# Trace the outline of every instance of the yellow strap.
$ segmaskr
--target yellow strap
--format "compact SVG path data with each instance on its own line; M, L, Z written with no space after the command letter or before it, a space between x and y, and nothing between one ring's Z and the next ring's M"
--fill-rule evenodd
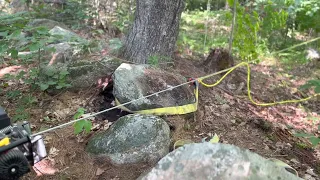
M289 100L277 102L269 103L258 103L254 101L251 95L250 80L250 74L251 72L249 63L245 62L242 62L235 66L231 69L220 79L217 82L213 84L207 84L203 82L204 81L202 80L206 78L201 78L198 79L199 83L206 87L213 87L217 85L229 74L234 70L239 67L242 66L246 66L247 68L247 89L249 100L254 104L258 106L271 106L281 104L292 103L296 103L309 100L310 99L320 95L320 94L316 94L308 97L306 98L293 100ZM208 76L205 77L208 78Z
M196 85L194 92L196 99L195 103L179 106L171 107L167 107L151 109L136 111L132 111L127 108L124 106L120 106L119 108L125 111L133 113L145 114L162 115L169 115L186 114L191 113L197 111L198 105L198 85ZM115 102L117 106L122 104L116 99L115 98Z
M10 139L7 137L3 138L0 142L0 147L5 146L10 144Z

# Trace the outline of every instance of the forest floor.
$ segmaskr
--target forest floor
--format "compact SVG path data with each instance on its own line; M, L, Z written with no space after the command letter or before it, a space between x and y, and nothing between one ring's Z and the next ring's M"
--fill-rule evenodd
M302 131L318 133L318 122L313 119L319 119L320 109L319 99L312 99L307 102L270 106L257 106L248 100L246 83L247 77L247 71L244 67L236 70L228 76L219 86L208 88L200 85L199 98L199 108L196 113L182 116L169 116L163 117L171 127L172 133L172 146L176 140L187 139L200 143L204 138L210 139L214 134L218 135L221 143L231 144L248 149L266 158L275 158L285 162L297 170L300 177L305 177L305 175L315 173L320 177L320 149L312 147L309 141L303 138L294 137L294 133ZM139 175L155 165L153 164L141 164L121 166L115 166L89 156L84 149L89 138L99 131L105 130L114 123L112 118L103 120L93 120L95 129L89 134L74 135L74 129L71 125L46 134L45 139L47 150L49 155L48 160L57 171L52 175L37 176L34 171L22 179L49 179L96 180L100 179L113 180L127 180L136 179ZM308 79L319 78L320 65L298 66L288 72L278 63L269 64L269 62L278 62L267 60L252 66L251 81L251 89L254 100L258 102L270 102L293 99L298 99L306 96L298 90L299 86L304 84ZM96 95L96 86L77 93L66 91L54 96L50 96L44 93L38 94L34 92L33 96L37 98L37 103L30 108L23 110L29 112L31 116L29 120L34 132L68 122L72 119L76 111L81 107L90 110L95 109L96 101L102 97ZM205 59L193 58L186 58L181 55L177 54L173 66L165 68L187 77L199 77L207 74L200 62ZM4 96L0 96L0 100L10 116L14 115L16 109L19 105L16 100L11 100ZM5 91L16 90L27 91L23 85L15 86L11 84ZM222 76L217 76L206 81L213 83ZM102 53L100 57L94 56L95 60L101 58L106 54Z
M252 104L248 99L246 85L246 68L240 68L225 79L219 86L211 88L200 86L199 99L199 110L194 114L182 116L171 116L163 117L172 128L172 145L176 140L189 139L200 143L205 137L207 140L215 134L219 136L221 142L235 145L248 149L261 155L266 158L275 158L283 161L296 169L302 178L313 170L319 175L320 169L320 157L319 148L311 148L311 144L305 139L295 137L292 133L302 130L312 132L317 132L317 122L312 121L309 117L319 117L320 111L319 100L313 99L307 102L263 107ZM75 136L73 126L68 126L51 133L45 134L45 141L49 155L48 159L57 171L54 175L36 177L35 171L23 179L124 179L135 179L142 173L153 166L153 164L142 164L123 166L115 166L89 156L84 150L87 140L98 131L108 128L113 123L106 120L93 121L96 129L88 135ZM252 96L257 102L269 102L299 98L303 97L296 88L309 78L313 77L312 73L316 72L316 67L303 67L290 72L297 78L293 79L277 65L265 65L261 64L252 66L251 84ZM38 95L38 104L27 110L31 113L30 121L35 132L45 127L50 127L70 121L79 107L92 108L94 100L102 97L94 96L96 89L94 87L78 93L66 91L52 97L44 94ZM206 74L198 61L188 59L177 56L174 65L170 69L187 77L199 77ZM10 102L4 97L0 97L6 106L9 116L18 105ZM216 81L219 77L207 80L212 82ZM306 72L301 72L301 68Z

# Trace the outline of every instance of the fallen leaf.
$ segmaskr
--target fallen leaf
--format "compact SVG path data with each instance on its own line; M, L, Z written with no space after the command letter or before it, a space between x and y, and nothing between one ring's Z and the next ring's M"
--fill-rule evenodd
M188 144L195 143L191 140L188 139L184 140L179 140L174 143L174 149L176 149L185 145L186 144Z
M214 136L209 142L214 144L219 142L219 138L217 134L214 135Z
M96 176L99 176L105 172L106 171L100 168L98 168L96 172Z
M53 167L52 163L47 159L45 159L41 161L35 164L34 164L33 168L35 171L37 175L37 176L48 175L54 175L58 170Z

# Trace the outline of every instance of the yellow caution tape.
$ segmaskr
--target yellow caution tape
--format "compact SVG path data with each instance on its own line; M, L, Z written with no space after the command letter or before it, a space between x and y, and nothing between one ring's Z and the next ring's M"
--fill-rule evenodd
M0 147L5 146L10 144L10 139L7 137L3 138L0 142Z

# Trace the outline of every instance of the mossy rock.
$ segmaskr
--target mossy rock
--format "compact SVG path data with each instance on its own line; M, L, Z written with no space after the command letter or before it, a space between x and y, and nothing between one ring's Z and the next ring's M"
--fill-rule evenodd
M113 164L129 164L134 163L155 162L159 160L169 152L170 140L170 128L164 120L156 116L135 114L130 114L122 117L109 129L101 133L94 136L88 143L88 144L85 150L91 154L110 159Z

